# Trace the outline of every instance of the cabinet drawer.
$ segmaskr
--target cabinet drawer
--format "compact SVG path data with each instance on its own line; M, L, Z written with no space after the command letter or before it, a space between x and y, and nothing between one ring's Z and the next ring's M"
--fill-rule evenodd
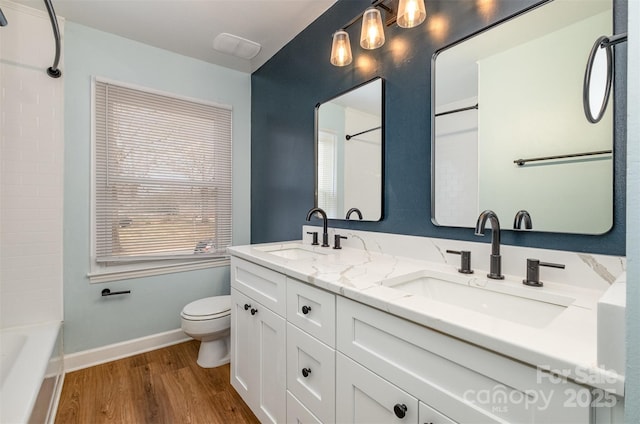
M287 423L292 424L322 424L322 422L316 417L294 396L287 390Z
M331 347L335 347L335 295L290 278L287 278L287 320L306 332L312 335Z
M456 422L443 415L429 406L422 402L419 402L419 423L430 424L457 424Z
M287 388L298 399L314 414L323 422L329 423L335 421L335 351L331 348L287 322Z
M360 423L364 424L383 423L410 423L414 424L418 422L418 400L414 397L338 352L336 352L336 371L337 377L336 396L337 400L336 411L336 423ZM399 409L398 416L395 409Z
M286 298L286 277L282 274L233 256L231 258L231 286L265 306L274 312L281 316L285 316L286 308L285 302Z
M367 306L342 298L337 299L337 349L372 371L426 402L448 417L459 422L480 422L484 423L509 422L590 423L590 410L589 405L565 407L571 393L580 393L589 397L589 388L567 381L561 382L548 378L544 372L506 357Z

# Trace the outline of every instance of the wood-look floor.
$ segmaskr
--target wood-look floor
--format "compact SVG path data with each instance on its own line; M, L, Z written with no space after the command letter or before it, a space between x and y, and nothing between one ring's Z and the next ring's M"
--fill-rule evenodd
M259 423L257 419L231 386L229 365L211 369L203 369L196 364L199 342L191 341L66 374L56 418L55 424L144 423L204 423L209 424L226 423Z

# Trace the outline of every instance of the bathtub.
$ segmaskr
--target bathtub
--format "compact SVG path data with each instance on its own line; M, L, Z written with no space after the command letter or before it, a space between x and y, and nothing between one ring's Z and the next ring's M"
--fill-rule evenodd
M40 324L0 329L0 423L42 423L53 422L58 398L61 389L63 376L61 322L48 322Z

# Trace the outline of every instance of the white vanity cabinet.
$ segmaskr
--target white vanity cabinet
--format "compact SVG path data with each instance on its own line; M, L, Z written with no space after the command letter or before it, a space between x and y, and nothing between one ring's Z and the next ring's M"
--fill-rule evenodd
M601 411L592 404L595 396L590 387L580 385L479 346L319 288L237 257L231 257L232 277L231 382L261 422L320 423L405 423L418 424L489 423L612 423L622 416L621 405Z
M232 301L231 318L231 384L262 423L281 423L286 421L286 333L286 326L284 317L285 293L285 276L241 259L231 257L231 297Z

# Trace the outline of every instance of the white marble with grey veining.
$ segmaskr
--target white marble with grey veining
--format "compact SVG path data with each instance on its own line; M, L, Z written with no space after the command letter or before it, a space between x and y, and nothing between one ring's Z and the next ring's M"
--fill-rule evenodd
M586 288L607 289L626 269L626 261L624 257L555 250L502 245L501 249L503 274L522 277L526 274L526 259L531 258L543 261L564 264L566 269L541 268L541 280L549 280ZM346 236L347 240L342 240L342 245L368 251L458 266L461 257L449 253L445 250L471 250L472 266L477 272L487 272L489 264L490 244L490 236L479 237L477 242L433 238L329 228L329 239L331 243L335 233ZM303 241L311 243L311 236L306 232L317 231L322 234L322 227L302 226Z
M502 245L501 250L505 280L499 281L486 279L491 245L483 243L338 229L329 229L331 245L335 233L345 236L341 250L311 245L310 231L322 231L320 227L304 226L302 230L303 240L231 247L230 254L269 268L301 281L346 297L538 367L555 370L581 382L622 395L624 388L624 370L614 370L606 364L598 364L597 339L597 302L616 280L624 277L626 258ZM540 268L540 279L545 283L543 288L525 288L533 297L539 293L576 299L560 315L545 326L528 325L517 320L503 319L404 292L384 285L393 279L428 269L456 276L470 286L491 286L506 290L522 290L527 257L566 265L566 269ZM473 275L458 274L460 256L446 253L447 249L472 251ZM625 349L621 346L611 349Z

